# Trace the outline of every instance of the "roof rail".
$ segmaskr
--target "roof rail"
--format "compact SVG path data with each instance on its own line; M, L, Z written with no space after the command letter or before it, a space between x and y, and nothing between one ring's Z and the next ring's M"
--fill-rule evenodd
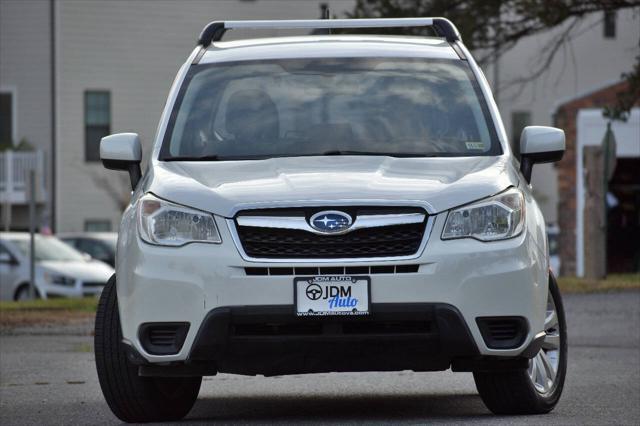
M214 21L205 26L198 39L198 44L207 48L212 42L220 41L227 30L232 29L301 29L370 28L415 27L432 27L437 36L445 38L449 42L461 40L460 35L454 24L445 18L392 18L370 19L333 19L311 20L258 20L236 21Z

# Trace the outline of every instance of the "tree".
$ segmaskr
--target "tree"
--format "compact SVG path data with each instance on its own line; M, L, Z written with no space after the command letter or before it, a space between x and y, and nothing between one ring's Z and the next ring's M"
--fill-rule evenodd
M634 13L640 12L640 0L451 0L357 0L353 11L347 13L348 18L358 18L426 16L444 16L454 22L462 34L466 46L475 52L477 61L482 65L487 65L513 47L521 39L555 28L563 28L555 36L548 49L544 52L537 68L533 69L530 73L508 83L510 86L521 84L536 78L545 72L557 53L574 35L579 22L590 14L597 12L610 12L634 9ZM635 67L621 77L628 81L630 90L620 95L617 105L611 107L605 112L611 118L624 118L627 112L640 98L640 55L638 55ZM432 35L429 28L414 27L385 29L383 33L391 34Z
M91 178L96 186L97 187L102 189L120 211L124 211L130 202L131 193L129 177L123 173L117 173L109 172L105 174L103 170L91 170Z
M627 90L617 95L617 104L605 108L604 115L612 120L626 120L631 109L640 99L640 55L638 55L632 71L623 74L622 77L627 83Z

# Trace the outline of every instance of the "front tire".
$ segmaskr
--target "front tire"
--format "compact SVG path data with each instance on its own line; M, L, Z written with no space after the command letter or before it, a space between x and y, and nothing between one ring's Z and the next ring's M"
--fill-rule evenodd
M565 380L567 361L567 338L565 317L563 305L559 289L555 278L550 273L546 318L544 324L546 336L542 347L536 356L529 361L528 369L499 372L474 372L474 377L477 389L485 405L495 414L542 414L550 412L556 405L561 395Z
M172 421L182 419L191 409L197 398L202 380L201 377L176 378L140 377L138 373L138 367L129 362L123 349L121 327L117 302L116 279L114 274L104 287L101 295L96 316L94 345L97 372L103 394L112 412L122 421L130 422Z
M15 292L14 297L14 301L25 301L32 300L31 293L30 285L27 283L22 283ZM39 291L35 288L35 299L39 299L40 295Z

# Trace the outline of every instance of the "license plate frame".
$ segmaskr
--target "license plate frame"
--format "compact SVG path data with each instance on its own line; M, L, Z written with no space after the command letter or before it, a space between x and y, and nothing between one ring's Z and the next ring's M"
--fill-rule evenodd
M365 316L371 314L371 277L359 275L350 276L340 275L319 275L317 276L294 277L293 283L294 303L294 311L297 317L347 316ZM336 306L334 310L329 306L324 310L318 308L322 302L329 304L335 295L326 287L337 287L338 300L333 303L347 303L356 298L355 307L349 306ZM320 296L316 299L311 299L306 289L313 284L320 288ZM364 295L367 301L363 304L361 300ZM343 288L348 285L351 290L347 291Z

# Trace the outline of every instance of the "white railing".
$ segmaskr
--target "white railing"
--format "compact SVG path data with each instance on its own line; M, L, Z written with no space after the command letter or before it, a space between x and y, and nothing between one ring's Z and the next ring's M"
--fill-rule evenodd
M25 152L27 151L5 151L0 153L0 203L20 204L24 204L28 203L29 197L29 174L30 170L35 170L36 182L36 202L44 202L46 198L46 179L43 153L39 151Z

